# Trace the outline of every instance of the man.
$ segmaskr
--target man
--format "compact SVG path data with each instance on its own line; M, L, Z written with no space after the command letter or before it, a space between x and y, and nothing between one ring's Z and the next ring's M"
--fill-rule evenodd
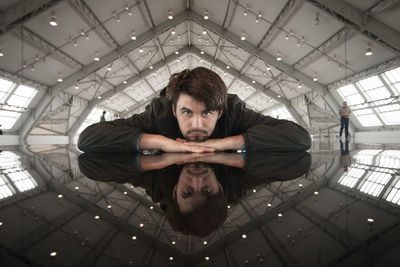
M351 111L349 107L347 106L347 102L343 102L343 105L339 111L340 121L341 125L340 130L340 138L342 137L343 127L345 130L345 138L348 139L348 134L349 118Z
M228 95L226 86L218 74L204 67L198 67L192 70L187 69L171 76L168 86L160 92L160 98L155 98L142 114L134 114L131 118L97 123L88 127L80 134L78 142L78 148L83 151L114 152L139 152L143 150L156 149L166 152L209 152L229 150L271 151L305 150L310 148L311 140L307 131L298 124L285 120L280 120L257 113L245 107L245 103L235 95Z
M347 140L345 140L345 145L343 145L343 143L340 139L340 146L341 154L340 161L341 167L343 167L344 172L348 172L348 168L350 167L351 163L351 157L349 149L349 141Z
M106 121L105 118L106 111L103 111L103 112L100 118L100 122L105 122Z

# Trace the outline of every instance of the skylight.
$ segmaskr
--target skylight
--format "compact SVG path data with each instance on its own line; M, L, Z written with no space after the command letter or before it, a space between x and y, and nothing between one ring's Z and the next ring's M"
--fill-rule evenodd
M400 125L400 102L399 98L400 92L400 67L371 77L366 78L357 82L338 88L337 91L344 101L347 101L353 113L363 127L371 127L396 125Z
M28 106L29 104L36 94L38 90L24 85L19 85L8 80L0 78L0 101L1 107L0 114L0 118L2 129L11 129L15 123Z

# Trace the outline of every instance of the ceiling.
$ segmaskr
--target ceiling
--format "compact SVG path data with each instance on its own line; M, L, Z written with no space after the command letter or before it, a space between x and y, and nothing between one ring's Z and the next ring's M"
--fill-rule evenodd
M9 132L19 134L23 139L30 134L68 135L72 138L95 106L111 113L117 112L123 117L142 111L146 103L166 85L171 74L186 68L201 66L209 67L221 75L231 93L237 93L252 109L271 115L274 109L285 106L295 121L307 127L324 129L338 125L336 113L342 100L334 89L353 78L372 74L398 65L400 26L396 21L400 12L399 1L249 1L226 0L216 1L184 1L180 0L164 1L149 0L141 1L69 0L70 1L2 1L0 6L2 19L0 34L0 46L4 55L0 60L0 73L3 77L38 88L39 92L19 120ZM373 49L373 56L364 55L368 45ZM53 27L48 23L53 15L58 25ZM352 126L358 129L363 128L355 120ZM206 12L209 19L204 18Z

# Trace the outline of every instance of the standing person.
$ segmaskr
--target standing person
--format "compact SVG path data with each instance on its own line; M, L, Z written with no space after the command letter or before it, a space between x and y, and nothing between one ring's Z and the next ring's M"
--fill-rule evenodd
M244 102L235 95L228 94L226 86L218 74L209 69L202 67L198 67L192 70L187 69L172 75L168 84L160 93L160 97L154 98L143 113L134 115L129 118L97 123L88 127L79 135L78 148L83 151L110 152L140 152L144 150L155 149L167 152L208 152L230 150L263 151L271 151L308 150L311 145L311 139L309 133L301 126L291 121L275 119L253 111L247 108Z
M100 122L105 122L106 121L105 117L106 111L103 111L103 112L100 118Z
M340 129L340 138L341 138L343 130L343 127L345 130L345 138L348 139L348 134L349 118L351 111L347 104L347 102L343 102L343 105L339 111L340 121L341 126Z

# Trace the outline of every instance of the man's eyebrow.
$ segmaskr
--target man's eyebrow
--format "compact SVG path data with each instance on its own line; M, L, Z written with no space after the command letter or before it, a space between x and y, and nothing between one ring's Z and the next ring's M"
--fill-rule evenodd
M180 108L180 110L184 110L191 111L190 109L183 106L183 107Z

